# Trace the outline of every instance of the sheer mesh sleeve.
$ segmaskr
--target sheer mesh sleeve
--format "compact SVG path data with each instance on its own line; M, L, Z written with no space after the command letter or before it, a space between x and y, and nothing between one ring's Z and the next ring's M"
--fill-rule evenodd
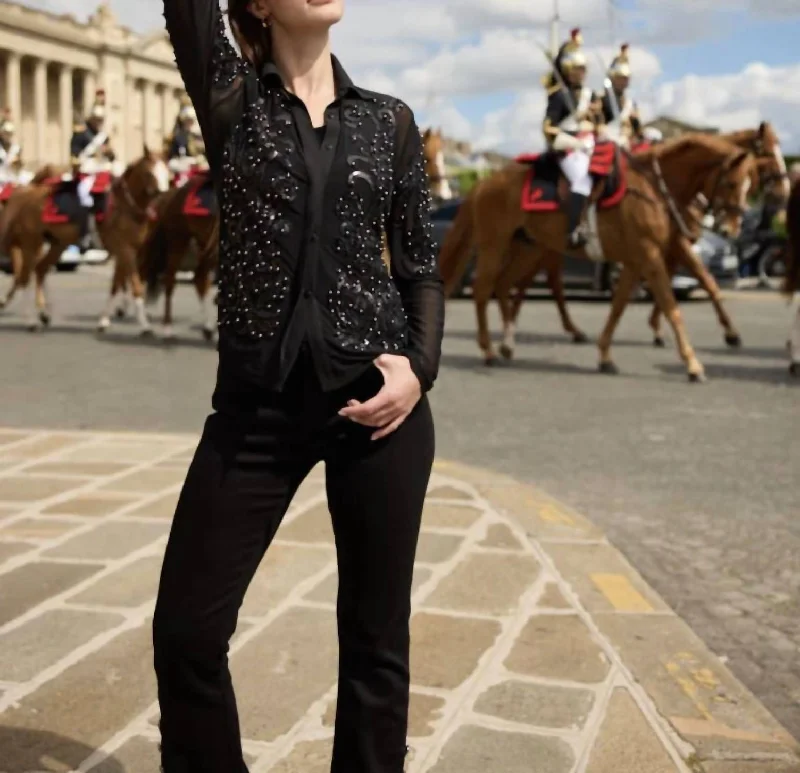
M432 234L432 226L430 217L431 201L424 164L422 140L412 112L407 106L403 105L398 114L397 126L398 138L395 165L395 182L387 231L391 262L392 275L400 293L409 327L409 346L406 353L424 392L431 388L438 374L444 319L444 300L443 285L438 266L438 249Z
M217 132L221 123L226 123L232 118L231 111L237 102L236 97L241 91L242 79L246 66L227 36L222 12L217 0L164 0L164 15L167 29L174 51L176 61L188 94L192 101L208 148L216 147L220 144Z

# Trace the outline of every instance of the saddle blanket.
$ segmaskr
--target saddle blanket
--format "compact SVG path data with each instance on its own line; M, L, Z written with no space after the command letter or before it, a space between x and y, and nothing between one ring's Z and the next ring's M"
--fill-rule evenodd
M558 188L561 172L556 153L549 152L541 154L525 154L518 156L515 160L530 167L526 176L521 195L521 210L531 212L556 211L562 206ZM609 209L619 205L627 191L627 162L623 154L617 155L615 142L601 142L596 145L590 165L590 172L593 176L607 179L599 204L599 209ZM617 156L620 163L615 164Z
M187 192L183 207L183 213L188 216L199 217L212 217L218 214L218 201L212 180L206 172L195 176L186 183Z
M77 189L78 181L56 178L45 182L51 184L51 193L46 199L42 217L43 223L55 225L60 224L72 224L78 226L83 235L88 225L88 216L90 212L94 216L97 223L102 222L109 213L111 201L111 197L108 187L96 191L97 183L92 189L93 206L89 211L82 206Z
M8 200L11 195L16 188L16 184L12 182L8 182L0 184L0 202L4 202Z

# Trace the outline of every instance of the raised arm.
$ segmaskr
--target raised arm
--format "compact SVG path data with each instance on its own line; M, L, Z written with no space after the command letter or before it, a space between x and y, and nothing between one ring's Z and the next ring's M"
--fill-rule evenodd
M409 328L409 345L407 353L413 370L419 381L423 392L431 388L438 374L444 319L444 300L443 285L438 266L438 250L433 236L430 216L431 200L424 164L422 140L411 109L405 106L398 115L398 153L395 164L395 182L387 231L387 236L391 259L391 273L401 296Z
M242 61L226 34L223 16L217 0L164 0L164 14L168 33L174 49L176 61L188 94L194 105L201 127L206 132L211 124L210 109L215 100L213 92L228 90L242 69Z

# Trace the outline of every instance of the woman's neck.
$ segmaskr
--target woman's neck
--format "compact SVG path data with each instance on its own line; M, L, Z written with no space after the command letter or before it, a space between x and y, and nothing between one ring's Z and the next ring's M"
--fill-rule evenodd
M272 57L282 77L286 89L293 93L307 104L315 102L322 98L332 101L335 91L329 35L327 30L318 35L296 36L289 36L275 25L272 30Z

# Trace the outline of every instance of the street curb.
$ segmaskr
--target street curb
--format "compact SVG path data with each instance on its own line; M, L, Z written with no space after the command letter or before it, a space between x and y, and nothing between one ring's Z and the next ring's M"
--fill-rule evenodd
M595 634L614 650L620 666L642 690L642 695L657 714L662 726L679 748L688 768L699 773L800 773L800 745L640 575L594 523L533 485L525 484L509 476L442 459L434 464L434 470L473 486L494 509L516 522L549 560L555 573L563 579L577 607L592 621Z

